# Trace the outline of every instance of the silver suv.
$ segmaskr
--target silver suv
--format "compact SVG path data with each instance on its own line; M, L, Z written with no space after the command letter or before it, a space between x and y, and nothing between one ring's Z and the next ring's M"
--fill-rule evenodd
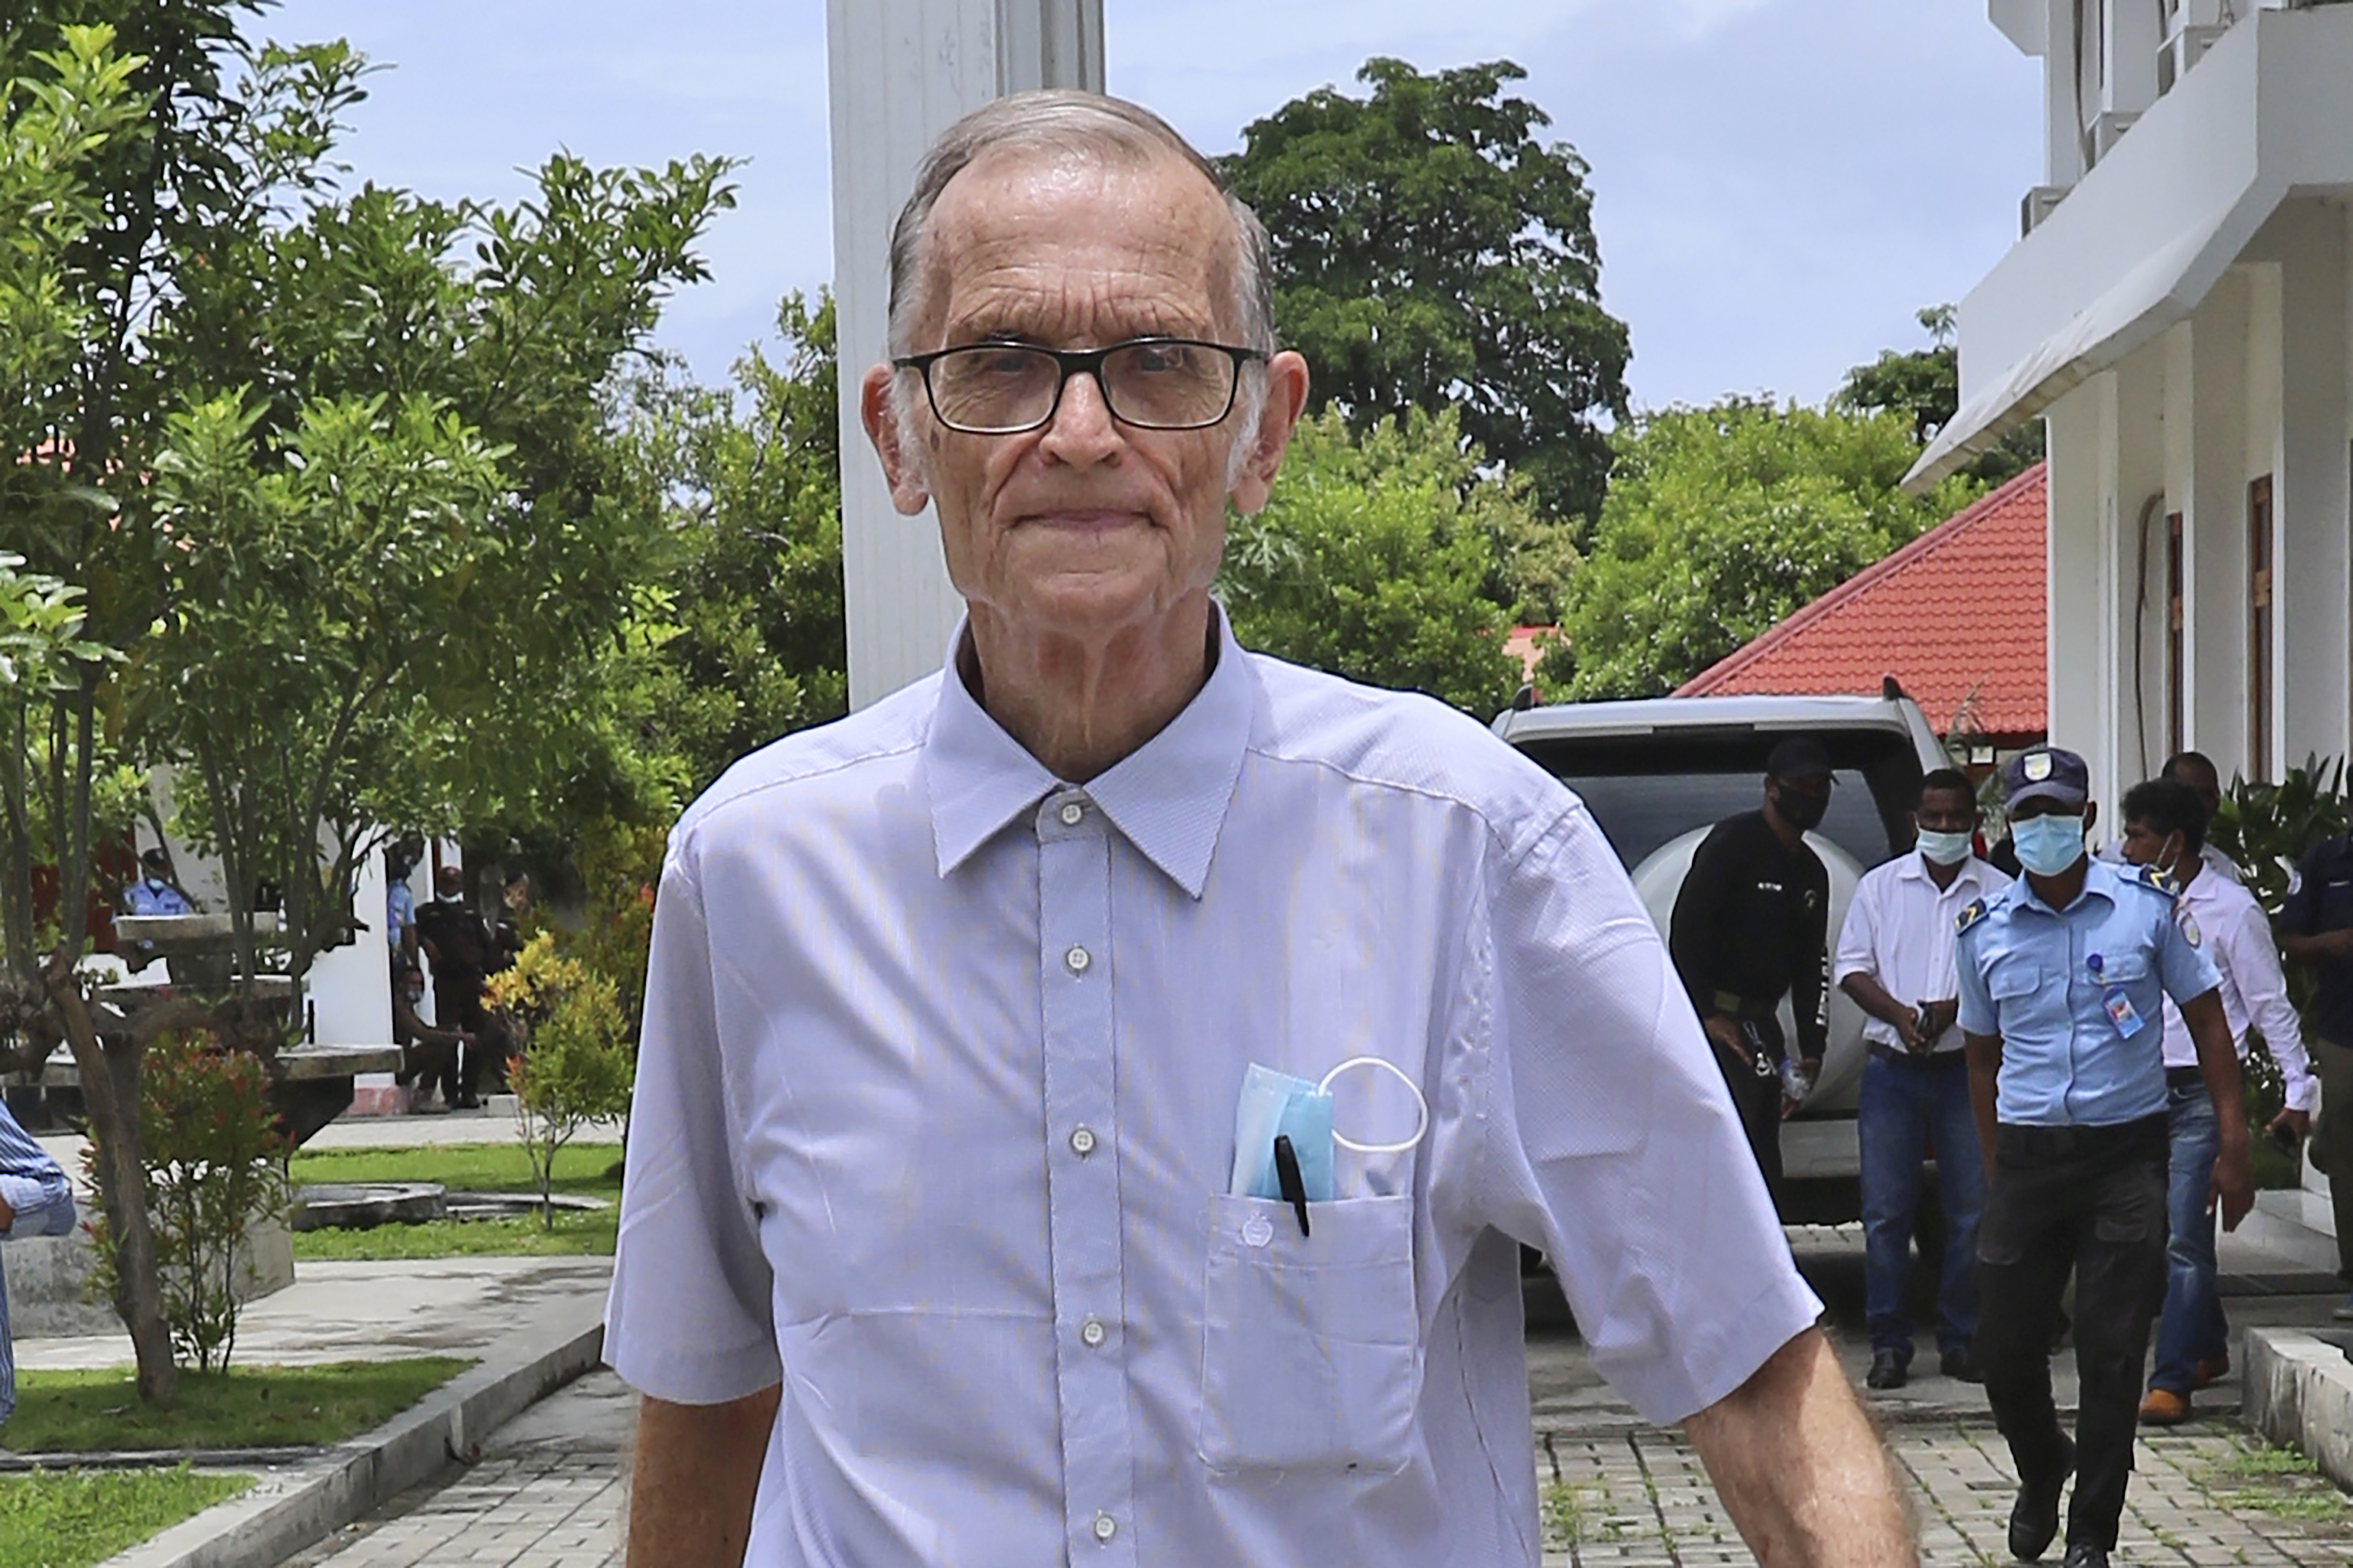
M1716 821L1760 805L1765 759L1778 741L1800 732L1829 750L1838 781L1827 816L1807 838L1827 867L1831 889L1830 940L1834 947L1859 876L1914 846L1908 813L1925 773L1947 764L1947 753L1917 706L1892 685L1884 697L1683 697L1513 709L1494 720L1495 731L1581 796L1622 860L1662 938L1697 846ZM1786 1221L1835 1223L1860 1217L1855 1108L1863 1057L1862 1014L1842 993L1831 993L1829 1047L1818 1089L1782 1130ZM1796 1038L1787 999L1782 1005L1785 1037Z

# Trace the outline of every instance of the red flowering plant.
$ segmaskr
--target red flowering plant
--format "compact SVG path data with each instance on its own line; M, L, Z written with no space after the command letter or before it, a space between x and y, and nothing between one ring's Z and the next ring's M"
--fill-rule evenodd
M153 1222L166 1316L177 1358L208 1371L227 1367L233 1352L241 1299L252 1282L251 1242L257 1229L281 1217L291 1195L285 1163L288 1148L268 1099L269 1078L266 1064L251 1052L224 1048L211 1034L161 1035L147 1048L141 1082L141 1139L147 1204ZM90 1289L111 1297L115 1283L113 1249L102 1218L90 1226L100 1258ZM95 1146L84 1151L85 1167L94 1168Z

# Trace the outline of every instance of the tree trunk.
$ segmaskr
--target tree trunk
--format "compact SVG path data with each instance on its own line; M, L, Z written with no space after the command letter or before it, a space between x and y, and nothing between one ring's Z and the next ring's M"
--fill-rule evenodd
M100 1156L96 1163L100 1201L115 1248L115 1307L132 1336L137 1367L137 1389L142 1403L168 1409L176 1396L176 1374L152 1224L145 1199L139 1122L139 1079L144 1039L127 1034L111 1047L100 1042L94 1021L69 973L61 981L51 972L50 997L63 1016L82 1087L85 1110Z

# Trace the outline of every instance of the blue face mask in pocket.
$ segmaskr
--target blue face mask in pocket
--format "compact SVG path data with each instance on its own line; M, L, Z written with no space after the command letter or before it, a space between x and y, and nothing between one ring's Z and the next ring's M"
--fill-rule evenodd
M1277 1136L1288 1137L1297 1159L1305 1197L1310 1202L1327 1202L1333 1198L1333 1097L1314 1083L1251 1063L1247 1070L1236 1112L1236 1146L1229 1190L1231 1196L1282 1199L1272 1148Z

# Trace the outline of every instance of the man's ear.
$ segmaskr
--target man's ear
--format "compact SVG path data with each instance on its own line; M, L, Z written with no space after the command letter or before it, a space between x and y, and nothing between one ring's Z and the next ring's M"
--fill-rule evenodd
M1249 447L1239 465L1229 492L1234 507L1244 514L1255 513L1266 504L1273 481L1303 410L1309 387L1309 369L1303 356L1289 350L1273 354L1263 369L1264 393L1260 416Z
M2084 816L2084 829L2087 835L2095 826L2098 816L2098 803L2094 800L2087 800Z
M868 370L861 382L860 410L862 424L881 462L895 510L910 517L921 512L931 498L921 455L904 449L911 434L902 428L892 397L894 377L899 373L890 364L878 363Z

